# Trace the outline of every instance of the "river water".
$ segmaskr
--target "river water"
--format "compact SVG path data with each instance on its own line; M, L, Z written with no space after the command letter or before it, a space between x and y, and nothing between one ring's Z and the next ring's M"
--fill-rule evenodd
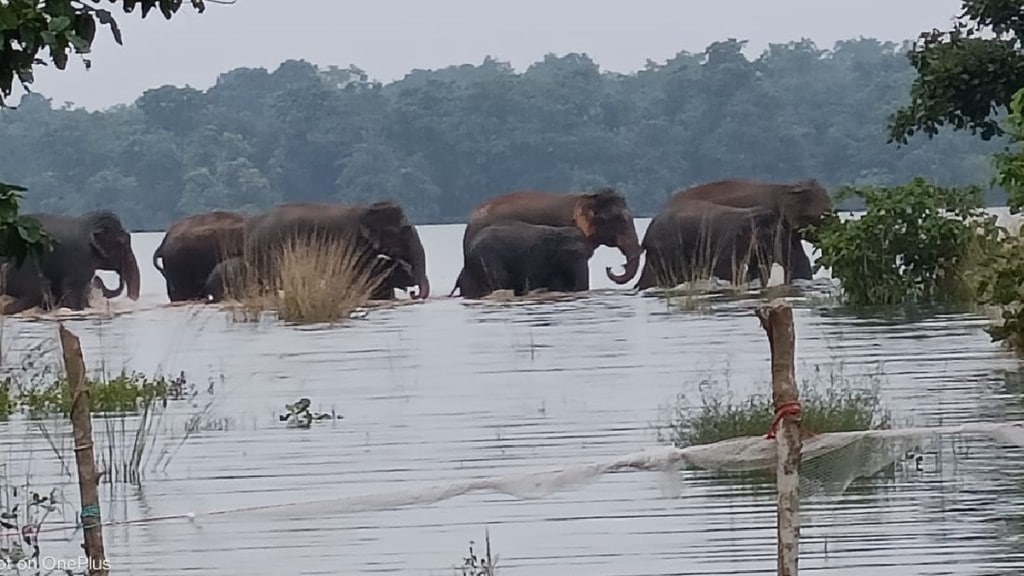
M203 517L209 511L419 489L432 484L600 461L657 445L654 426L677 394L698 395L701 379L716 378L739 394L769 393L769 348L748 300L692 309L614 288L604 275L604 266L622 264L618 252L602 247L591 263L594 293L580 299L517 305L446 300L460 265L461 226L421 226L434 296L426 303L373 311L368 316L334 328L293 328L272 322L238 323L218 307L168 307L162 279L148 262L162 234L136 234L133 241L143 273L142 299L113 301L120 316L68 320L66 325L80 337L89 366L176 374L181 370L200 389L193 406L174 406L152 453L180 441L184 417L209 405L197 432L180 445L166 468L148 469L142 488L103 489L105 520L197 513L198 518L108 527L103 531L107 553L116 574L453 574L472 539L481 550L487 526L501 574L545 575L770 574L775 570L775 504L771 492L754 493L697 471L683 471L680 494L664 493L655 472L614 473L579 488L527 501L498 493L474 493L427 505L342 514L329 510ZM962 440L925 459L921 469L852 490L841 500L804 500L801 572L835 575L1019 574L1024 567L1023 451L981 440ZM849 377L881 371L883 398L900 422L923 426L1021 418L1020 364L988 340L982 318L958 314L909 323L858 320L822 313L812 303L795 307L799 377L840 370ZM3 435L8 475L42 493L61 483L72 521L78 504L76 475L60 473L60 462L37 428L14 418ZM4 363L13 367L56 340L55 322L7 317L3 325ZM289 429L276 418L285 405L305 395L316 410L336 410L344 419L316 422L311 430ZM82 532L47 532L42 557L76 558ZM70 467L75 466L66 425L47 423ZM117 440L98 417L93 425L101 453Z

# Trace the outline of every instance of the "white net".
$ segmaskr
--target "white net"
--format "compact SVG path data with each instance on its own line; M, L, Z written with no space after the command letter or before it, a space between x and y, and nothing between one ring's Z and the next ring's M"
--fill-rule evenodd
M665 447L652 448L601 463L580 464L552 470L435 484L419 488L333 499L179 514L106 523L112 525L184 519L190 520L229 517L235 522L239 515L269 515L274 517L309 518L427 505L475 492L497 492L524 499L539 498L592 482L604 474L623 471L653 471L666 473L662 479L662 489L677 493L681 488L682 477L677 471L686 466L723 473L773 472L776 459L777 441L760 436L739 438L685 448ZM1024 448L1024 422L972 423L953 426L815 434L803 440L801 474L801 498L839 496L858 478L872 476L886 467L903 460L914 460L920 455L934 449L934 444L944 437L979 436L1002 446Z

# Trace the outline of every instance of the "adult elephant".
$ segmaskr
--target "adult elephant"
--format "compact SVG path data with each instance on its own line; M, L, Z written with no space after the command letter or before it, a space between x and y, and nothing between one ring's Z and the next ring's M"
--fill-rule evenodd
M698 200L674 202L661 211L649 224L642 243L646 255L645 263L635 288L641 290L656 287L670 288L695 279L711 276L730 282L735 282L737 273L746 267L748 279L756 276L764 285L770 276L772 251L778 228L778 215L774 210L760 206L740 208Z
M15 314L34 307L66 307L77 311L88 307L90 292L96 280L105 294L118 295L122 286L113 291L108 290L95 274L97 270L115 271L119 276L121 284L126 285L128 297L137 301L140 291L140 272L132 247L130 234L123 226L118 216L109 210L99 210L76 216L37 213L25 215L36 219L53 240L53 245L36 259L27 259L18 267L12 259L3 260L3 293L13 298L0 312L6 315Z
M577 292L589 290L589 260L595 250L576 226L550 226L511 221L491 225L479 232L472 241L464 257L464 273L462 277L461 292L464 298L477 299L497 290L512 290L516 296L523 296L532 290L541 289L558 292Z
M176 222L167 230L161 243L154 252L152 258L153 265L165 279L167 294L171 302L204 299L203 286L214 268L221 260L242 255L243 246L243 228L248 216L229 211L214 211L189 216Z
M406 290L414 286L419 287L413 298L426 299L430 292L425 253L415 226L409 222L401 206L394 201L384 200L365 205L349 205L337 203L292 203L279 205L261 215L251 218L245 225L245 254L246 264L253 267L253 273L258 280L265 281L274 274L273 259L291 239L301 238L309 240L353 242L364 271L369 267L384 276L372 295L373 299L392 299L396 288Z
M469 247L477 235L489 226L501 222L516 221L549 226L574 226L580 230L589 246L594 249L601 245L619 249L626 258L625 270L621 275L613 273L610 267L606 268L607 277L617 284L625 284L635 276L639 268L641 250L632 213L623 194L612 188L602 188L592 192L561 194L542 191L527 191L513 192L497 196L479 205L471 214L464 233L463 244L463 254L467 253ZM449 297L461 288L462 271Z
M802 245L803 237L802 229L810 225L819 223L832 208L831 198L825 189L813 178L790 183L775 183L743 179L727 179L699 185L677 192L667 202L666 209L671 210L674 205L687 203L694 200L701 200L738 208L761 208L776 212L779 231L778 242L772 253L772 261L781 265L785 273L785 282L790 283L793 279L812 280L813 270L809 259ZM755 271L750 271L751 278Z

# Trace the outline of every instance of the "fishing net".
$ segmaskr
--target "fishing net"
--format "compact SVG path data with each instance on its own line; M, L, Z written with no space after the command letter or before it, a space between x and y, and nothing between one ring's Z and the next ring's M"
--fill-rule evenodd
M632 471L652 471L664 473L662 488L677 493L682 487L681 469L685 467L725 473L763 472L774 473L777 447L775 440L759 436L737 438L709 444L678 448L668 446L648 449L604 462L574 465L557 469L442 483L416 488L333 499L189 513L108 523L120 524L179 519L215 518L229 516L235 521L239 515L267 515L297 518L387 510L401 507L429 505L473 492L497 492L524 499L538 498L587 484L608 473ZM801 498L841 496L855 479L873 475L898 461L913 461L935 448L935 443L944 438L981 437L1001 446L1024 448L1024 422L974 423L951 426L813 434L803 440L800 474Z

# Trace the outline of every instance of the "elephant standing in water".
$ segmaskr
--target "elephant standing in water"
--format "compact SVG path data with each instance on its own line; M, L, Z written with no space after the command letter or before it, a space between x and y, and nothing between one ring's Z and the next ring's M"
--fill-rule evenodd
M659 213L650 223L644 237L645 263L635 288L641 290L657 286L669 288L708 275L733 283L735 275L745 264L748 278L755 276L765 285L771 273L771 256L778 224L778 217L775 211L764 207L739 208L695 200L687 202L676 202Z
M804 228L819 223L832 208L831 198L825 189L813 178L792 183L775 183L738 179L728 179L695 186L678 192L669 199L664 210L677 212L686 210L691 201L704 201L737 208L759 208L773 211L776 216L776 238L771 243L772 262L765 264L779 263L785 271L785 284L795 279L812 280L813 272L810 261L802 245ZM748 280L760 273L756 270L748 269Z
M478 299L496 290L513 290L516 296L522 296L535 289L545 289L558 292L577 292L589 290L589 260L595 250L576 226L557 227L513 221L490 225L476 235L466 253L461 285L462 298Z
M362 265L384 276L373 294L372 299L393 299L395 288L406 290L414 285L419 288L412 298L425 299L429 296L430 286L426 271L426 259L424 250L415 226L409 222L401 206L392 201L380 201L365 205L348 205L337 203L294 203L278 205L265 213L250 219L245 226L245 259L258 281L266 281L276 273L272 266L272 257L282 249L286 242L295 238L314 239L328 241L354 241L357 253L362 259Z
M189 216L176 222L167 230L161 243L154 252L152 257L153 265L165 279L168 298L172 302L200 300L205 297L203 289L209 275L220 261L243 255L243 228L248 216L223 210ZM162 260L163 267L157 261Z
M639 268L641 249L632 214L623 195L612 188L603 188L593 192L564 194L539 191L514 192L498 196L478 206L471 215L464 232L463 251L465 255L476 236L490 225L502 222L516 221L557 227L574 226L579 229L588 244L593 250L602 245L619 249L627 259L623 275L614 274L610 268L606 268L607 277L617 284L625 284L635 276ZM449 296L462 289L463 272L461 272Z
M68 216L48 214L25 214L38 221L55 243L37 259L27 259L18 267L12 259L3 260L3 294L15 298L3 307L2 313L6 315L18 313L34 307L65 307L78 311L88 307L90 292L93 286L100 287L106 297L120 294L126 284L128 297L136 301L140 294L140 271L132 248L131 237L116 214L106 209L77 216ZM119 287L109 291L96 274L97 270L115 271L119 276Z

